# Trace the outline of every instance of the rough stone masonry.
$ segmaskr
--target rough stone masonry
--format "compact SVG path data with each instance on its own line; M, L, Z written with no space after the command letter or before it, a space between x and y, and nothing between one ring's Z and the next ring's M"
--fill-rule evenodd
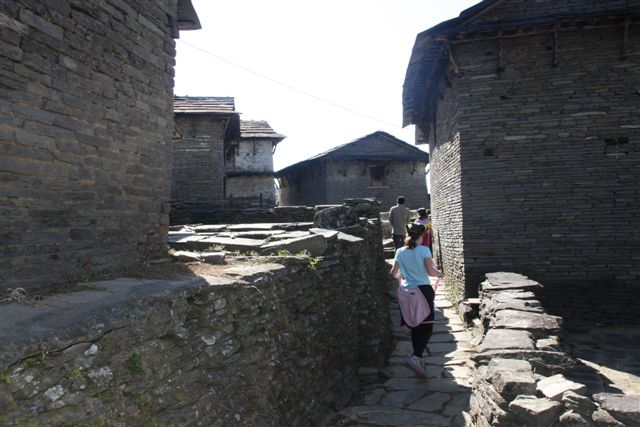
M0 2L0 89L0 137L2 141L0 219L2 254L0 262L0 289L59 283L128 267L164 250L168 221L168 199L170 180L170 147L173 118L172 107L175 44L173 38L181 25L178 7L190 2L183 0L113 0L93 2L70 0L39 2L18 0Z

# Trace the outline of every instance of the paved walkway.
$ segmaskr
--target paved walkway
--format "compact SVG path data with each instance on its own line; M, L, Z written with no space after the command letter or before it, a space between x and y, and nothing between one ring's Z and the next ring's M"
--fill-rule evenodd
M629 395L640 395L640 331L633 327L594 327L582 332L570 331L566 334L565 339L569 353L578 361L578 366L572 370L569 376L573 380L587 385L589 395L601 392L622 393Z
M430 356L425 355L424 359L427 364L427 379L416 378L411 370L404 366L405 361L412 351L409 329L400 326L400 317L395 295L395 288L391 292L393 299L389 306L393 334L395 341L395 348L383 373L376 381L364 385L349 407L341 411L337 425L356 426L438 426L449 427L466 425L463 412L468 410L472 374L467 364L471 349L469 342L472 333L468 332L447 298L448 289L441 285L436 293L436 312L434 332L428 347L431 352Z

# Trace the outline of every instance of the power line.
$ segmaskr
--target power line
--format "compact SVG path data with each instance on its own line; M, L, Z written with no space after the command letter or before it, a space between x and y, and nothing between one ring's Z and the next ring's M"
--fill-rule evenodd
M211 52L189 43L179 39L178 42L219 60L252 74L293 91L334 107L344 110L357 115L389 125L402 130L402 127L398 125L352 109L338 104L315 95L282 82L260 73L234 62L219 56Z

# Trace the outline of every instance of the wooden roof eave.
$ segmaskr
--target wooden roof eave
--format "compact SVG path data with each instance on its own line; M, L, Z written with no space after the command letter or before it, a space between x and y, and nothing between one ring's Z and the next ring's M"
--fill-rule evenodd
M637 9L629 8L608 13L580 14L568 14L537 17L508 21L461 25L477 15L463 14L458 18L444 22L419 34L416 39L407 70L403 90L403 127L413 124L421 124L428 130L433 120L433 112L439 96L438 86L448 63L442 60L447 53L446 45L470 41L516 37L551 31L559 31L580 28L591 28L615 25L632 25L640 19ZM500 1L487 2L487 6L479 10L483 13L496 6Z
M403 89L403 127L413 124L420 124L426 121L428 126L431 119L425 112L429 110L432 103L437 102L438 93L433 89L437 87L442 68L446 68L447 60L446 62L447 53L442 41L437 40L434 38L429 38L429 42L426 48L423 49L422 55L412 55L413 62L409 66Z

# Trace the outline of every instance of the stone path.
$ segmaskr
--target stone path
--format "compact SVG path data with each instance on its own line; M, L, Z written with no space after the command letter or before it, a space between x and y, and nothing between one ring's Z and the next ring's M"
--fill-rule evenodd
M400 317L395 296L395 289L391 292L393 299L389 306L393 334L395 341L395 348L381 376L363 385L358 396L353 399L350 406L341 411L337 425L350 426L438 426L449 427L465 425L465 413L468 409L472 374L468 366L471 332L467 331L447 298L448 291L444 286L440 286L436 293L436 321L433 334L428 347L432 354L424 357L427 367L427 379L416 378L411 370L403 365L412 350L409 330L400 326Z
M640 332L637 328L627 327L595 327L581 332L569 331L565 338L569 352L580 363L571 372L571 379L587 385L589 395L602 392L621 393L629 395L640 395Z

